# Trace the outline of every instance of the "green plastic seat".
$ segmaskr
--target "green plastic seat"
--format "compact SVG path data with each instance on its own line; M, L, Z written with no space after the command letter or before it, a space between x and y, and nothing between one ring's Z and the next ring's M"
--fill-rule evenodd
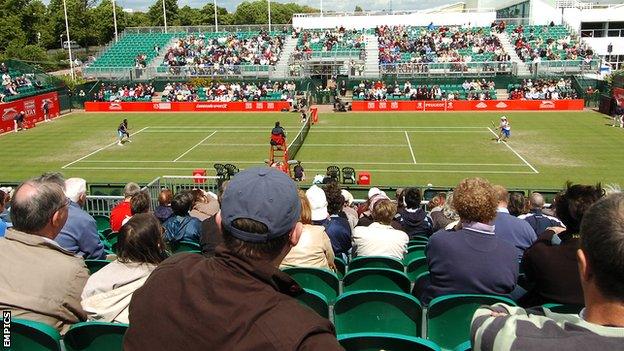
M65 335L63 340L67 351L101 351L122 350L123 338L128 326L128 324L99 322L85 322L79 323L72 326Z
M425 253L426 245L413 245L408 247L407 251L408 251L405 255L403 261L404 265L406 265L413 260L417 258L424 257L425 257Z
M565 314L579 314L580 312L584 307L583 305L568 304L564 304L548 303L550 304L545 304L541 306L544 308L548 308L551 312Z
M410 281L405 273L386 268L360 268L362 269L349 270L343 279L343 292L367 290L382 290L410 293Z
M453 349L453 351L471 351L472 349L472 345L470 340L469 340L460 344Z
M317 268L299 267L285 268L283 271L288 274L303 288L313 290L322 294L331 303L335 300L339 292L339 280L337 275L332 271Z
M345 261L341 258L339 257L335 257L334 259L334 263L336 267L336 272L340 280L341 279L344 277L344 276L346 272L346 265Z
M339 336L338 340L341 345L347 351L377 351L381 350L402 351L438 351L441 349L435 343L421 338L389 333L355 333L351 334L344 334Z
M392 269L403 272L404 271L404 267L403 263L399 260L394 258L381 256L360 256L362 257L357 257L350 262L348 266L348 271L363 268L385 268Z
M22 319L11 319L11 347L7 350L16 351L60 351L61 347L60 343L61 337L58 331L51 326L43 323Z
M427 315L427 338L437 343L442 349L451 350L457 346L470 338L470 326L473 315L478 308L483 305L491 305L497 303L504 303L512 306L516 306L515 302L507 298L497 296L473 294L457 294L437 297L430 302Z
M112 262L108 260L104 260L86 259L85 262L90 274L94 274L102 268Z
M428 271L428 266L426 257L417 257L408 262L406 266L406 273L410 280L414 281L418 275Z
M173 253L192 252L200 251L201 253L201 247L198 243L190 241L182 241L175 243L171 244Z
M321 316L328 319L329 317L329 305L328 301L323 294L309 289L304 289L304 293L303 293L295 298L302 304L310 308Z
M422 307L419 301L411 295L389 291L357 291L343 294L336 301L334 308L334 323L338 335L353 333L394 333L402 335L416 337L421 335L421 327Z

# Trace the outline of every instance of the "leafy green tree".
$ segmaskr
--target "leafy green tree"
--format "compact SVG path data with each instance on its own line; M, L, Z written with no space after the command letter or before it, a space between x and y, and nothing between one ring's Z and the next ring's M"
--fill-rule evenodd
M202 21L202 14L200 9L192 8L187 5L178 10L177 17L173 23L174 25L181 26L194 26L203 24Z
M356 5L354 11L355 12L363 12L362 6L361 8L359 5Z
M163 10L162 6L162 0L157 0L148 10L147 15L151 21L151 25L156 26L164 26ZM167 22L168 25L174 25L179 11L177 0L164 0L165 2Z

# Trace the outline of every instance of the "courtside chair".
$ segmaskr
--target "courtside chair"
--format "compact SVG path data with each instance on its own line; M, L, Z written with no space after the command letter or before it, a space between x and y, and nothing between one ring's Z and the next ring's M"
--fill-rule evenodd
M429 304L427 315L427 338L437 343L442 349L451 350L470 339L470 327L472 318L476 310L483 305L492 305L496 303L504 303L512 306L516 306L515 302L507 298L498 296L474 294L458 294L450 295L440 296L432 300Z
M331 303L335 300L339 293L339 281L338 276L333 272L325 269L306 267L294 267L292 268L285 268L283 271L288 274L303 288L313 290L320 293L325 296L329 303Z
M403 261L404 265L406 265L411 261L416 258L425 257L425 250L426 246L424 245L412 245L407 248L407 252L404 257Z
M404 273L404 267L403 263L399 260L394 258L382 256L361 256L355 258L349 262L348 271L355 269L366 268L387 268L396 270Z
M541 306L544 308L548 308L551 312L565 314L579 314L580 312L584 307L583 305L567 304L548 303Z
M394 333L407 336L417 337L421 335L422 307L419 301L411 295L389 291L356 291L343 294L337 299L334 308L334 322L338 336L353 333Z
M333 165L328 167L327 166L327 170L326 175L334 180L339 182L340 180L340 168L337 166Z
M11 347L7 350L16 351L60 351L61 347L60 343L61 337L58 331L54 328L46 324L22 319L11 319Z
M173 243L171 244L171 248L173 253L192 252L201 252L201 247L198 243L190 241L178 241L180 242Z
M324 295L316 291L308 289L304 289L304 292L295 298L300 302L300 303L308 307L324 318L329 319L329 305L328 301Z
M87 259L85 259L85 263L88 269L90 274L94 274L95 273L105 266L109 264L111 261L107 260Z
M336 268L336 272L340 280L343 278L346 272L346 265L345 261L341 258L339 257L335 257L334 260L334 264Z
M381 350L402 351L440 351L439 346L432 342L421 338L389 333L354 333L352 334L344 334L338 337L338 341L346 351L377 351Z
M411 237L410 236L410 240L408 244L414 242L414 243L423 242L428 243L429 239L427 236L419 235L415 235Z
M350 167L343 167L342 170L342 182L345 184L355 184L356 182L355 176L355 172L354 168Z
M410 280L414 281L418 275L428 271L428 266L426 257L417 257L408 262L406 266L406 273Z
M393 269L383 268L360 268L362 269L349 270L343 279L343 292L370 290L378 290L393 291L405 293L409 293L411 283L408 277L405 273Z
M123 338L128 326L128 324L100 322L82 322L74 325L68 330L63 339L67 351L111 351L122 350Z

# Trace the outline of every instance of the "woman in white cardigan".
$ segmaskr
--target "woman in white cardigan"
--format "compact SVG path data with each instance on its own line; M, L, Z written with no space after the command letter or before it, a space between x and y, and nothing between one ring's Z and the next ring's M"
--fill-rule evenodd
M89 320L108 322L128 323L128 309L133 292L142 286L156 266L166 258L162 227L158 219L149 213L135 214L120 230L118 242L117 259L90 276L82 292L82 307L88 314Z

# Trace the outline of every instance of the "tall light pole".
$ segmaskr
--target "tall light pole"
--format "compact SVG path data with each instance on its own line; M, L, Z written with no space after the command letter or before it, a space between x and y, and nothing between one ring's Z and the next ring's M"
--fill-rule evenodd
M68 20L67 11L66 0L63 0L64 14L65 17L66 31L68 45L68 49L70 66L70 71L71 79L74 80L75 78L73 63L72 46L70 36Z
M167 22L166 11L165 0L162 0L163 10L164 25L165 33L167 33Z
M112 0L113 10L114 27L115 37L115 42L119 41L118 40L118 30L117 26L116 7L116 0Z
M323 0L320 0L320 12L322 18L323 16Z
M270 33L271 31L271 0L268 0L268 29Z
M215 28L215 32L218 32L218 22L217 5L216 0L213 1L214 13L214 18Z

